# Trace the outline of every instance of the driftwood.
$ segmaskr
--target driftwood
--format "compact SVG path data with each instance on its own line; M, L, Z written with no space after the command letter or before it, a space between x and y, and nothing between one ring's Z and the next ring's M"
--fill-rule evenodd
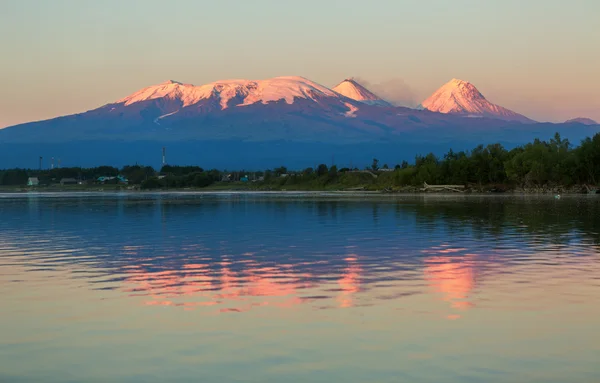
M593 188L586 184L584 184L584 185L586 189L588 194L596 194L598 193L598 189L597 188Z
M457 192L461 192L460 193L464 192L465 186L463 185L428 185L425 181L424 184L423 191L432 190L439 190L437 191L445 190Z

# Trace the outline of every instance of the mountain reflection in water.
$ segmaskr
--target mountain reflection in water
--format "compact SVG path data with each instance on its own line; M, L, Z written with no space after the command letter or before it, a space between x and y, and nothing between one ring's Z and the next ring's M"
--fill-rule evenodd
M0 381L37 380L54 373L58 381L87 381L99 358L112 366L110 371L98 371L94 381L188 381L193 378L215 381L471 381L503 382L522 381L597 381L600 337L596 319L600 314L600 200L596 198L454 197L317 197L309 195L175 194L72 195L68 196L0 195L0 292L5 310L0 317L0 328L11 328L0 341ZM115 346L136 358L119 358L113 351ZM168 376L152 369L155 365L170 369ZM25 361L34 360L38 376ZM72 379L61 371L72 371Z

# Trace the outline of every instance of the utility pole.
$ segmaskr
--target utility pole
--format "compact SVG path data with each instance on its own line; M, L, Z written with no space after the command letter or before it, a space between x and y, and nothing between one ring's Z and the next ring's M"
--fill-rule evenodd
M54 157L51 157L51 169L54 169Z
M42 169L42 164L43 158L41 155L39 158L39 171L43 170Z

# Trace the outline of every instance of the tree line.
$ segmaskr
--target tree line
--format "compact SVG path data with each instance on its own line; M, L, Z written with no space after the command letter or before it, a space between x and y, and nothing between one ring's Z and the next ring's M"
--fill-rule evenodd
M93 183L100 177L124 176L133 184L145 189L183 188L188 187L206 187L219 182L246 182L257 187L313 189L369 185L375 188L399 186L420 186L425 182L429 184L484 185L503 185L503 187L528 186L538 187L550 185L569 186L586 184L597 185L600 180L600 133L584 140L576 147L556 133L554 137L546 141L537 139L530 143L508 150L499 144L480 145L469 151L449 151L440 157L432 153L417 156L412 163L405 161L394 166L393 172L386 163L380 167L378 159L374 159L371 165L362 170L323 165L292 172L283 166L258 172L206 170L198 166L179 166L165 165L158 171L149 166L131 165L120 169L108 166L89 168L72 167L40 170L24 169L12 169L0 170L0 185L26 185L29 177L37 177L42 185L59 182L63 178L72 178Z

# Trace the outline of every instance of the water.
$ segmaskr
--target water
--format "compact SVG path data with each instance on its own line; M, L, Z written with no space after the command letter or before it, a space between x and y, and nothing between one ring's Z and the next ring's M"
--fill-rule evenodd
M34 195L0 195L0 382L236 382L599 382L600 374L600 200L595 197L443 197L351 197L220 193L216 194Z

